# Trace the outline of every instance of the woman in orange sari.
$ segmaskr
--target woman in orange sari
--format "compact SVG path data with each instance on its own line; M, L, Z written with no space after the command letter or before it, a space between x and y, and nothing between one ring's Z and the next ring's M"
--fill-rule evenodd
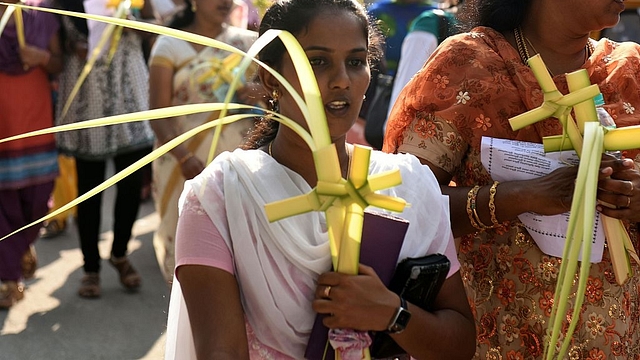
M568 93L565 74L582 68L587 69L592 84L598 84L606 102L606 109L620 127L640 124L640 89L637 78L640 67L640 46L634 43L616 43L606 39L595 41L589 38L589 32L616 25L624 6L621 0L559 1L478 0L466 5L477 11L472 19L472 30L446 40L404 89L394 107L387 128L384 151L413 153L434 171L445 194L449 195L453 231L458 238L462 277L475 316L478 335L476 357L483 359L526 359L539 358L547 341L545 337L561 259L544 253L518 218L520 214L530 212L545 215L561 214L569 210L576 170L568 166L540 178L496 183L481 161L481 139L487 137L541 143L543 137L560 134L563 128L557 119L551 118L517 131L511 129L508 119L541 105L543 94L531 70L526 64L527 57L540 53L561 93ZM608 250L604 249L602 261L591 266L584 303L576 332L573 336L569 354L570 359L636 359L640 357L640 279L637 275L621 287L615 282ZM603 162L602 171L614 179L600 181L598 198L615 205L617 209L597 208L602 214L626 220L633 243L638 246L637 223L640 219L640 179L638 150L623 152L625 160ZM478 205L470 210L470 198Z

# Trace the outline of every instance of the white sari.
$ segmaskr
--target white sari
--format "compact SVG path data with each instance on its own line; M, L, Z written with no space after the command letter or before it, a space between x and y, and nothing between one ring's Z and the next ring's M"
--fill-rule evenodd
M186 190L193 189L204 209L224 239L232 254L246 317L260 342L296 359L302 359L315 316L311 304L317 276L330 269L330 255L324 213L312 212L269 223L264 212L264 204L309 192L311 188L301 176L278 163L263 151L256 150L221 153L202 174L185 184ZM415 257L433 253L444 253L448 242L453 240L449 222L448 198L441 194L438 182L427 166L422 166L412 155L395 155L373 152L371 158L370 173L378 173L397 168L402 172L403 185L380 192L404 198L412 204L400 216L408 220L410 224L399 258ZM174 281L172 292L167 334L166 359L196 359L187 312L178 281Z

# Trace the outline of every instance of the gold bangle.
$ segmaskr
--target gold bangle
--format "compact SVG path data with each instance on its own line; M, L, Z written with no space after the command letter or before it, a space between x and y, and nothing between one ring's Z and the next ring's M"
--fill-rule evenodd
M481 220L478 215L477 210L477 195L481 187L477 186L473 188L475 190L472 198L471 205L475 220L480 230L485 230L489 228L491 227L485 225Z
M488 206L490 211L491 219L493 227L496 227L500 225L500 223L497 219L496 215L495 196L497 192L497 187L499 184L499 182L495 180L491 187L489 192L490 194L489 202Z
M475 210L475 205L477 194L480 188L481 187L477 185L468 192L467 196L467 200L466 209L470 223L476 229L482 231L487 227L481 227L476 220L474 216Z
M193 157L195 155L191 152L188 152L187 154L182 157L178 160L179 165L183 165L186 161Z

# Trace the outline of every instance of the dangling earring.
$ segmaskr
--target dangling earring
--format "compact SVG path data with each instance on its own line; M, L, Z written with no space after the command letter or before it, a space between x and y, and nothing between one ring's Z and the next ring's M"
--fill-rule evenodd
M191 7L192 12L195 13L197 10L197 5L195 0L192 0Z
M271 97L269 100L270 107L273 112L279 112L279 101L280 93L278 89L274 88L271 93Z

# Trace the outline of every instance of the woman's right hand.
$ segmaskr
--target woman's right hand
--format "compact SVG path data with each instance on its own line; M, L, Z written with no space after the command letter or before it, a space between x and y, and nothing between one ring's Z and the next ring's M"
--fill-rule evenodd
M533 212L542 215L555 215L564 213L570 211L578 168L577 166L567 166L555 170L549 174L532 180L523 181L521 185L521 191L526 191L526 196L521 199L525 200L524 206L527 207L526 212Z

